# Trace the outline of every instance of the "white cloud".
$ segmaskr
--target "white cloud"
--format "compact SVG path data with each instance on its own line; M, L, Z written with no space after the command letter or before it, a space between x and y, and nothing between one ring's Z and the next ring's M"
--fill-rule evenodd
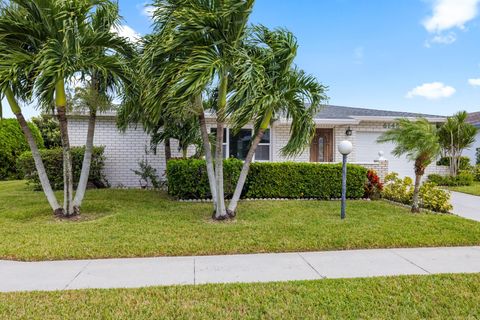
M153 16L155 9L153 6L148 4L148 2L144 2L144 3L136 5L137 9L140 10L142 15L147 17L151 19L153 18Z
M133 29L127 25L122 25L115 28L112 27L111 31L117 33L119 36L127 38L132 42L138 42L140 39L141 35L138 33Z
M468 80L468 83L472 86L477 87L475 86L480 86L480 78L472 78Z
M451 44L455 42L457 38L456 34L453 32L451 32L447 34L439 34L435 36L429 40L426 41L425 46L429 48L430 46L431 48L431 44L442 44L447 45Z
M430 100L445 98L452 96L456 91L456 89L450 86L448 86L440 82L435 82L431 83L426 83L416 87L406 94L406 98L413 98L417 96L423 97Z
M435 0L433 3L433 15L424 20L423 24L427 31L433 33L437 33L454 28L464 29L467 22L474 19L478 13L478 5L480 0Z

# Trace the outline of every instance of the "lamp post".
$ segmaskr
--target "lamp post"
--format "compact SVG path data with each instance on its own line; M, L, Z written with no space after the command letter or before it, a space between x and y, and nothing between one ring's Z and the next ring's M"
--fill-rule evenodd
M342 176L342 187L341 210L341 220L345 219L346 215L345 210L346 212L346 193L347 189L346 185L347 179L347 156L351 153L353 149L353 144L349 141L345 140L341 142L340 143L338 147L339 152L341 153L343 157Z

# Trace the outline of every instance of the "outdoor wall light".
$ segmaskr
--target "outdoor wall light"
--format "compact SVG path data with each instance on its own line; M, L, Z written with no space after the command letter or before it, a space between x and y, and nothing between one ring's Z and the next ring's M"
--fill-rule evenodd
M347 137L348 136L352 136L353 131L351 130L350 126L349 126L345 133Z
M346 185L347 181L347 157L353 150L353 146L351 142L346 140L341 142L340 143L338 147L339 152L341 153L343 157L342 174L342 187L341 210L341 220L345 219L346 215L346 193L347 189Z

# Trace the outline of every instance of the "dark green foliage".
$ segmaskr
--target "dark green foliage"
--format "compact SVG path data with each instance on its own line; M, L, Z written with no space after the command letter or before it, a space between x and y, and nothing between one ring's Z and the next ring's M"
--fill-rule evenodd
M293 163L294 162L272 163L257 162L252 164L244 189L244 196L248 198L313 198L322 199L341 198L341 164L333 164ZM170 195L184 199L201 199L210 197L210 191L204 160L170 160L167 167L168 187ZM357 199L364 195L364 188L368 170L360 166L348 165L347 197ZM235 159L229 159L224 161L225 189L226 197L231 197L242 166L242 162Z
M171 159L167 165L167 169L168 191L170 195L183 199L204 199L211 198L211 194L206 169L206 164L204 160L194 159ZM224 175L225 197L232 197L242 166L243 162L237 159L231 159L224 160Z
M45 148L50 149L61 147L61 139L59 125L58 121L55 116L46 114L41 114L40 116L32 118L32 121L39 129L44 142Z
M460 163L459 170L466 170L470 169L471 165L470 164L470 158L466 157L461 157L460 159ZM450 166L450 157L442 157L437 163L437 165L442 166Z
M469 186L473 184L475 178L473 174L469 172L461 172L456 176L443 176L436 174L432 174L428 176L428 181L440 186Z
M23 176L21 171L17 169L16 164L17 158L24 152L30 149L22 130L17 120L15 119L4 119L0 121L0 180L15 179L21 179ZM39 148L44 148L43 140L37 127L32 123L27 123Z
M145 189L151 186L156 189L162 188L162 184L158 175L157 170L150 165L146 157L138 162L139 170L132 170L139 178L139 183L142 189Z
M57 149L42 150L40 151L42 159L44 163L47 174L54 190L59 190L63 189L63 157L61 148L55 148ZM94 147L93 151L92 160L89 178L89 184L99 188L108 187L108 183L105 178L103 172L105 158L103 154L104 152L104 147ZM35 190L41 190L41 186L40 184L31 152L25 152L17 159L17 166L24 174L26 179L34 186ZM84 147L73 147L71 151L73 166L74 185L76 186L80 176L84 153Z
M476 164L479 165L480 163L480 148L477 148L476 151Z

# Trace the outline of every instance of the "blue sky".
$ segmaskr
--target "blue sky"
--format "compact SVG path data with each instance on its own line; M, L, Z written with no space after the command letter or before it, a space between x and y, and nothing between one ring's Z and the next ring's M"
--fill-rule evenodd
M366 0L257 0L251 20L252 23L261 23L269 27L286 27L297 36L300 47L297 60L298 65L330 88L328 93L331 104L436 114L450 115L459 110L480 111L480 20L478 16L480 0L404 0L398 1ZM149 32L151 24L145 0L119 0L126 28L121 31L127 34L137 33L142 35ZM26 114L30 116L38 112L29 108Z

